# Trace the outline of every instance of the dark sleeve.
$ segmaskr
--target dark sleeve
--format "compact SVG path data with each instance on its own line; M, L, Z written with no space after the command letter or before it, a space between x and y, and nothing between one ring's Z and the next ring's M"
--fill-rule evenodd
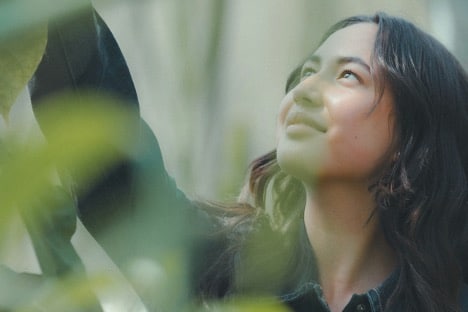
M54 20L49 23L47 47L42 60L29 85L34 113L44 106L51 105L46 98L61 92L74 92L78 97L83 92L93 90L105 93L119 98L118 105L127 105L130 109L132 122L127 125L129 132L134 132L139 126L140 122L138 102L134 86L127 65L113 36L103 21L90 6L72 15L59 20ZM78 215L89 231L95 236L99 236L103 230L120 218L131 209L134 200L132 191L134 182L134 165L128 157L123 158L109 170L101 174L96 183L78 196ZM35 114L40 126L44 126L40 114Z

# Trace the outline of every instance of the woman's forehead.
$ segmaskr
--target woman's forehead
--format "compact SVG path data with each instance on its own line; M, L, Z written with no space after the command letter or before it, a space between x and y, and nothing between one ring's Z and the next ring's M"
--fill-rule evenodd
M330 35L312 54L308 59L321 60L329 58L357 57L369 62L374 48L375 40L378 27L375 23L358 23L338 30Z

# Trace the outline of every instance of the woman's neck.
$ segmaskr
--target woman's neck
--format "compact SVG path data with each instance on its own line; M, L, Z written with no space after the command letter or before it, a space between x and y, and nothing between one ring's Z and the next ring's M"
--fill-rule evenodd
M338 182L329 182L317 184L307 190L307 201L304 216L304 220L309 240L316 256L320 282L325 297L332 311L341 311L354 293L362 293L381 284L393 270L395 266L395 254L388 244L383 234L379 223L377 214L373 214L375 206L374 200L366 184Z

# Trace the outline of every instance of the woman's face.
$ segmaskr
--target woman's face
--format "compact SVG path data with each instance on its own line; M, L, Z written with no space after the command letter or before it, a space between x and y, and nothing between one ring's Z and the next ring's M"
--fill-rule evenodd
M392 140L394 126L393 113L393 97L387 87L377 104L376 86L370 71L372 53L378 25L370 23L359 23L337 31L328 38L302 66L301 81L286 95L281 104L278 119L278 141L277 150L279 163L283 170L307 183L325 179L343 179L368 181L387 160Z

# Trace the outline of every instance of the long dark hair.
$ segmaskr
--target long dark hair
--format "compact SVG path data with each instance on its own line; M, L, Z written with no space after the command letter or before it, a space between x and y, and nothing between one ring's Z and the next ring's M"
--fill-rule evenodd
M458 294L463 279L468 280L468 209L468 143L468 81L467 74L451 53L435 39L404 19L380 13L373 16L357 16L345 19L332 26L323 38L322 42L339 29L358 23L376 23L378 27L372 60L372 70L381 95L384 88L389 88L394 95L396 124L396 153L370 190L375 196L376 207L375 212L379 217L384 232L389 243L397 253L399 265L399 277L386 309L401 311L457 311ZM288 237L295 237L301 227L305 196L302 184L294 178L281 171L276 160L276 152L272 151L252 162L248 180L239 202L252 207L243 222L250 222L250 230L257 233L257 220L268 219L269 228ZM296 254L310 252L304 245L309 243L306 239L294 244L287 238L288 254L282 263L291 264L281 266L288 272L277 276L279 281L293 286L309 274L303 274L307 256ZM286 86L287 92L299 82L300 65L289 76ZM266 248L254 255L265 258L271 257L272 252L285 251L280 248ZM256 272L249 272L250 280L254 278ZM271 253L265 257L264 252Z
M394 160L373 189L383 229L388 240L398 253L400 268L399 280L391 302L405 303L399 311L457 311L457 302L463 274L467 279L467 262L468 200L467 196L468 150L466 142L466 128L468 124L468 77L462 67L449 51L436 40L407 21L380 14L374 17L379 26L374 53L374 65L383 82L389 86L394 94L397 125L398 147Z

